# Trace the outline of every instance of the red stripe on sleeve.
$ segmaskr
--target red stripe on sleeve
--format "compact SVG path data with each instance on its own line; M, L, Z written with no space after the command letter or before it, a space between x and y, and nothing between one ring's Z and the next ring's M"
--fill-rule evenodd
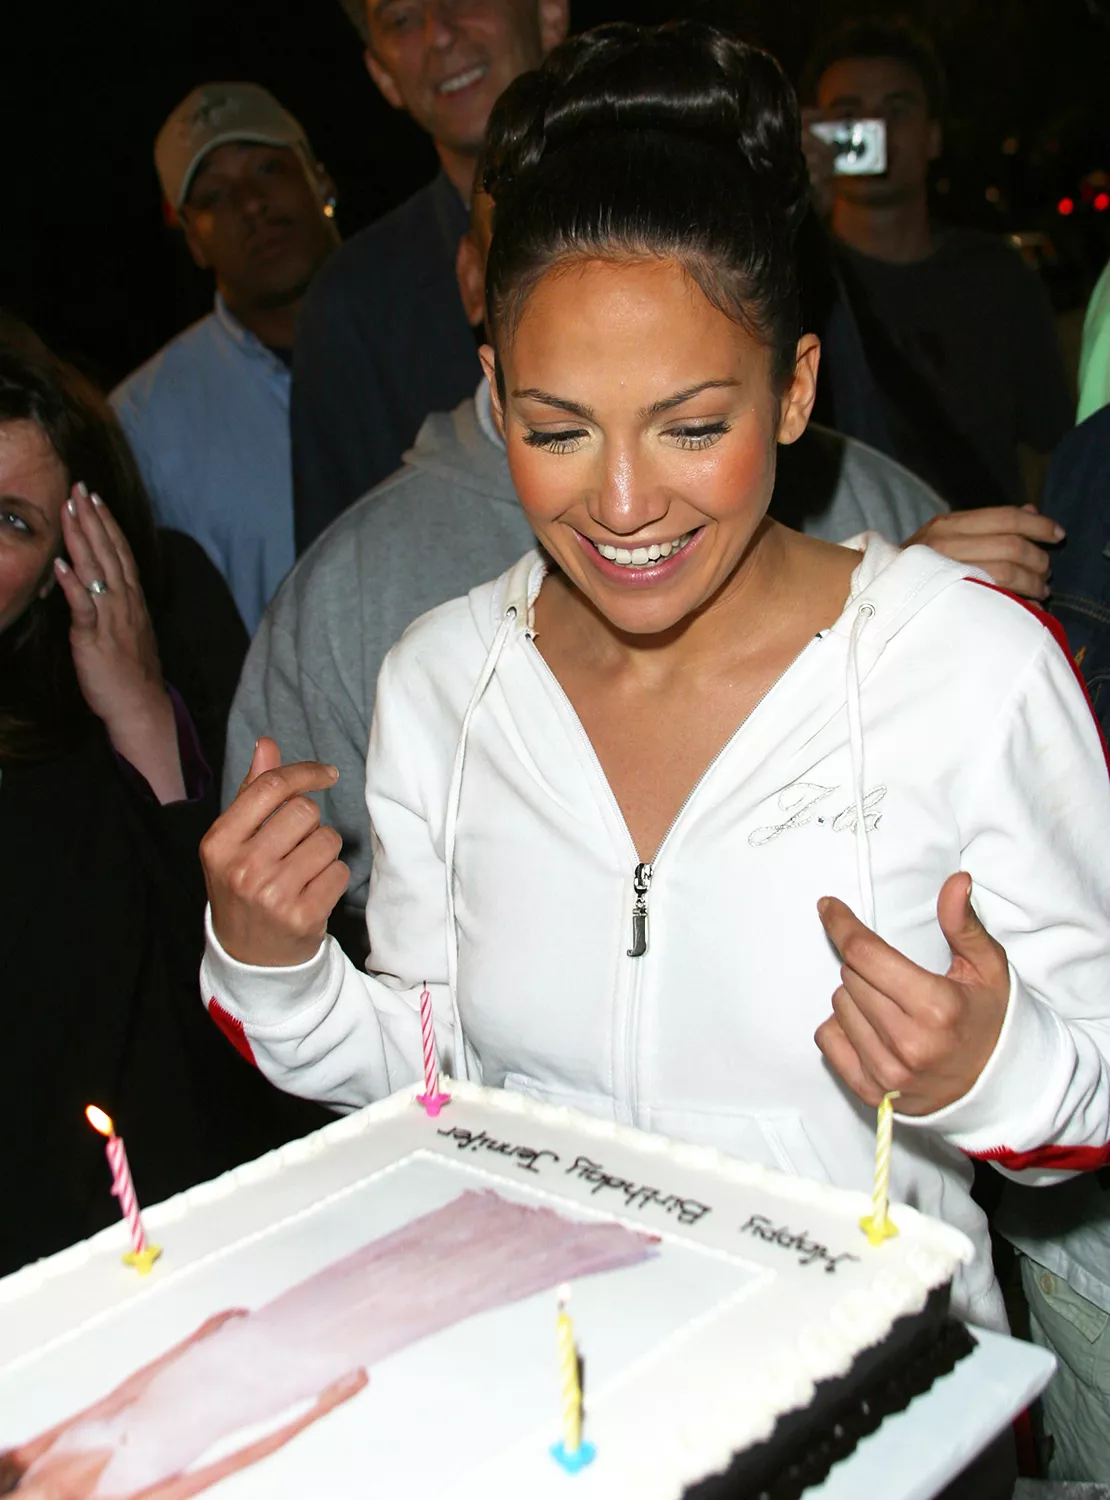
M1110 1164L1110 1144L1103 1147L1087 1146L1048 1145L1017 1153L1005 1147L996 1147L987 1151L964 1153L974 1159L998 1163L1009 1170L1018 1171L1036 1168L1052 1170L1083 1171L1097 1171Z
M965 581L980 585L1004 596L1031 613L1043 627L1047 629L1065 656L1086 701L1099 738L1108 771L1110 775L1110 753L1084 679L1076 663L1065 633L1059 621L1035 603L986 580L966 577Z
M216 998L211 997L208 1008L209 1014L218 1027L243 1058L253 1066L258 1067L249 1041L246 1036L243 1023L229 1014L220 1004Z

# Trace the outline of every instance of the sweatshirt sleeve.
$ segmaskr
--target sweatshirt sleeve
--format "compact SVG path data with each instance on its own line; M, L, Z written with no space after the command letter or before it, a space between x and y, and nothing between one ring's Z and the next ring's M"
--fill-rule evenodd
M973 877L973 901L984 926L1006 949L1010 966L1010 998L1002 1030L991 1059L969 1093L944 1109L923 1117L899 1116L902 1125L934 1129L972 1157L993 1162L1004 1173L1031 1184L1050 1184L1079 1171L1098 1169L1110 1162L1110 787L1104 746L1082 687L1054 621L1045 616L1042 637L1008 704L1002 723L968 777L958 809L963 831L963 866Z
M368 974L357 969L330 936L310 961L295 967L260 967L241 964L224 951L207 917L207 945L201 971L202 996L211 1016L237 1049L283 1090L345 1109L357 1109L423 1077L419 1008L425 982L432 997L439 1062L444 1071L453 1071L454 1028L448 983L445 868L430 824L427 787L421 774L433 758L419 715L406 714L387 661L381 676L367 766L368 801L374 829L374 863L367 913L371 944Z

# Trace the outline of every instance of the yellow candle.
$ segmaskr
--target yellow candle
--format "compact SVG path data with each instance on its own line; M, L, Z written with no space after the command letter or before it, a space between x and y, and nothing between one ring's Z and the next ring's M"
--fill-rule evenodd
M877 1246L886 1239L897 1235L898 1230L888 1214L894 1102L900 1095L898 1090L885 1094L878 1109L875 1170L871 1214L861 1219L860 1224L872 1245Z
M565 1284L558 1290L557 1344L561 1383L563 1435L563 1449L568 1456L576 1455L581 1445L581 1423L582 1401L577 1352L572 1321L567 1309L571 1288Z

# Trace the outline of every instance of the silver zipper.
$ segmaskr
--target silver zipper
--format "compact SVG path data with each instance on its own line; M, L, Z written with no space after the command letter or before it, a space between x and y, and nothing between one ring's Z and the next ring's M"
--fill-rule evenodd
M783 680L822 635L819 631L816 636L805 644L780 675L763 693L740 724L706 767L686 796L661 839L652 862L637 862L633 873L632 947L626 951L628 957L641 958L648 952L648 894L654 871L674 828L703 784L746 727L769 695ZM538 662L564 703L588 757L592 761L610 802L626 832L630 848L635 848L621 809L609 783L596 752L567 694L530 635L529 640Z
M648 897L653 870L652 863L638 863L635 868L633 879L634 899L632 910L632 945L627 951L627 956L635 958L641 957L647 952L648 942Z

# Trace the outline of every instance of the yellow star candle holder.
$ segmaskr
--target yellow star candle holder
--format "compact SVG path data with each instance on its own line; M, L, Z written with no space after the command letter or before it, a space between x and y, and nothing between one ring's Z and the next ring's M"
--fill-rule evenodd
M105 1138L107 1158L113 1181L112 1192L117 1198L122 1214L128 1225L132 1248L121 1257L125 1264L134 1268L141 1275L148 1275L162 1248L147 1242L146 1236L122 1139L116 1135L112 1118L95 1105L88 1105L85 1111L86 1118L93 1129Z

